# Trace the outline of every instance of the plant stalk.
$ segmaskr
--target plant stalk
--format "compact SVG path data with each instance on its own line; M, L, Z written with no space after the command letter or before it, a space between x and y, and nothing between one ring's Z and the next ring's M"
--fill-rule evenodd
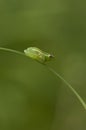
M75 89L69 84L66 80L53 69L51 67L47 66L47 67L56 77L61 79L70 89L75 95L82 105L85 110L86 110L86 103L85 102Z

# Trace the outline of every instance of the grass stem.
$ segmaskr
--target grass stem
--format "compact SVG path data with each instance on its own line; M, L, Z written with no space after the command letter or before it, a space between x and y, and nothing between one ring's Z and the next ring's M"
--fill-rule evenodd
M54 70L50 67L46 65L47 67L55 76L60 78L70 89L76 96L77 98L80 102L86 111L86 104L82 98L78 93L66 80ZM14 53L25 56L26 55L22 52L15 50L7 48L0 47L0 51L1 50Z
M25 56L26 55L22 52L15 50L7 48L0 47L0 51L1 50L14 53Z
M62 80L70 89L75 95L80 102L86 111L86 104L82 98L78 93L66 80L53 69L51 67L47 66L47 67L54 75Z

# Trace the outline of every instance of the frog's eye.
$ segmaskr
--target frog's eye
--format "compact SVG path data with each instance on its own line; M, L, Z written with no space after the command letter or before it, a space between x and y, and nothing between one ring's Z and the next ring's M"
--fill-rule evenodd
M24 51L25 55L40 62L41 63L45 63L45 62L50 60L50 59L54 57L54 56L45 52L44 52L38 48L34 47L30 47L25 50Z

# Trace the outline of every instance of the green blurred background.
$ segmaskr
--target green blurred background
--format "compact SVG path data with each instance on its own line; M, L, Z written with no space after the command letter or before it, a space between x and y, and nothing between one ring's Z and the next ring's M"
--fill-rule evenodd
M39 47L41 49L51 53L55 55L55 59L47 64L55 69L59 73L76 89L86 102L86 3L84 0L80 1L72 0L67 1L61 0L0 0L0 46L10 48L17 50L22 51L28 47L33 46ZM46 67L26 57L8 52L0 51L0 130L86 130L86 112L83 108L80 103L75 96L60 79L56 78Z

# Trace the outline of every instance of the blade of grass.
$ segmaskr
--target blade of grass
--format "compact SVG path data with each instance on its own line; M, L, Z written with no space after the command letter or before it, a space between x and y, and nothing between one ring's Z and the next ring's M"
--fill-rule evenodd
M22 52L15 50L7 48L0 47L0 51L1 50L14 53L25 56L26 55Z
M76 96L77 98L80 102L86 111L86 104L82 98L78 93L66 80L53 69L50 67L46 65L46 66L55 76L60 78L70 89ZM22 52L15 50L7 48L0 47L0 51L1 50L14 53L25 56L26 55Z
M66 80L53 69L51 67L47 66L47 67L56 77L61 79L70 89L75 95L80 102L86 111L86 104L82 98L78 93Z

